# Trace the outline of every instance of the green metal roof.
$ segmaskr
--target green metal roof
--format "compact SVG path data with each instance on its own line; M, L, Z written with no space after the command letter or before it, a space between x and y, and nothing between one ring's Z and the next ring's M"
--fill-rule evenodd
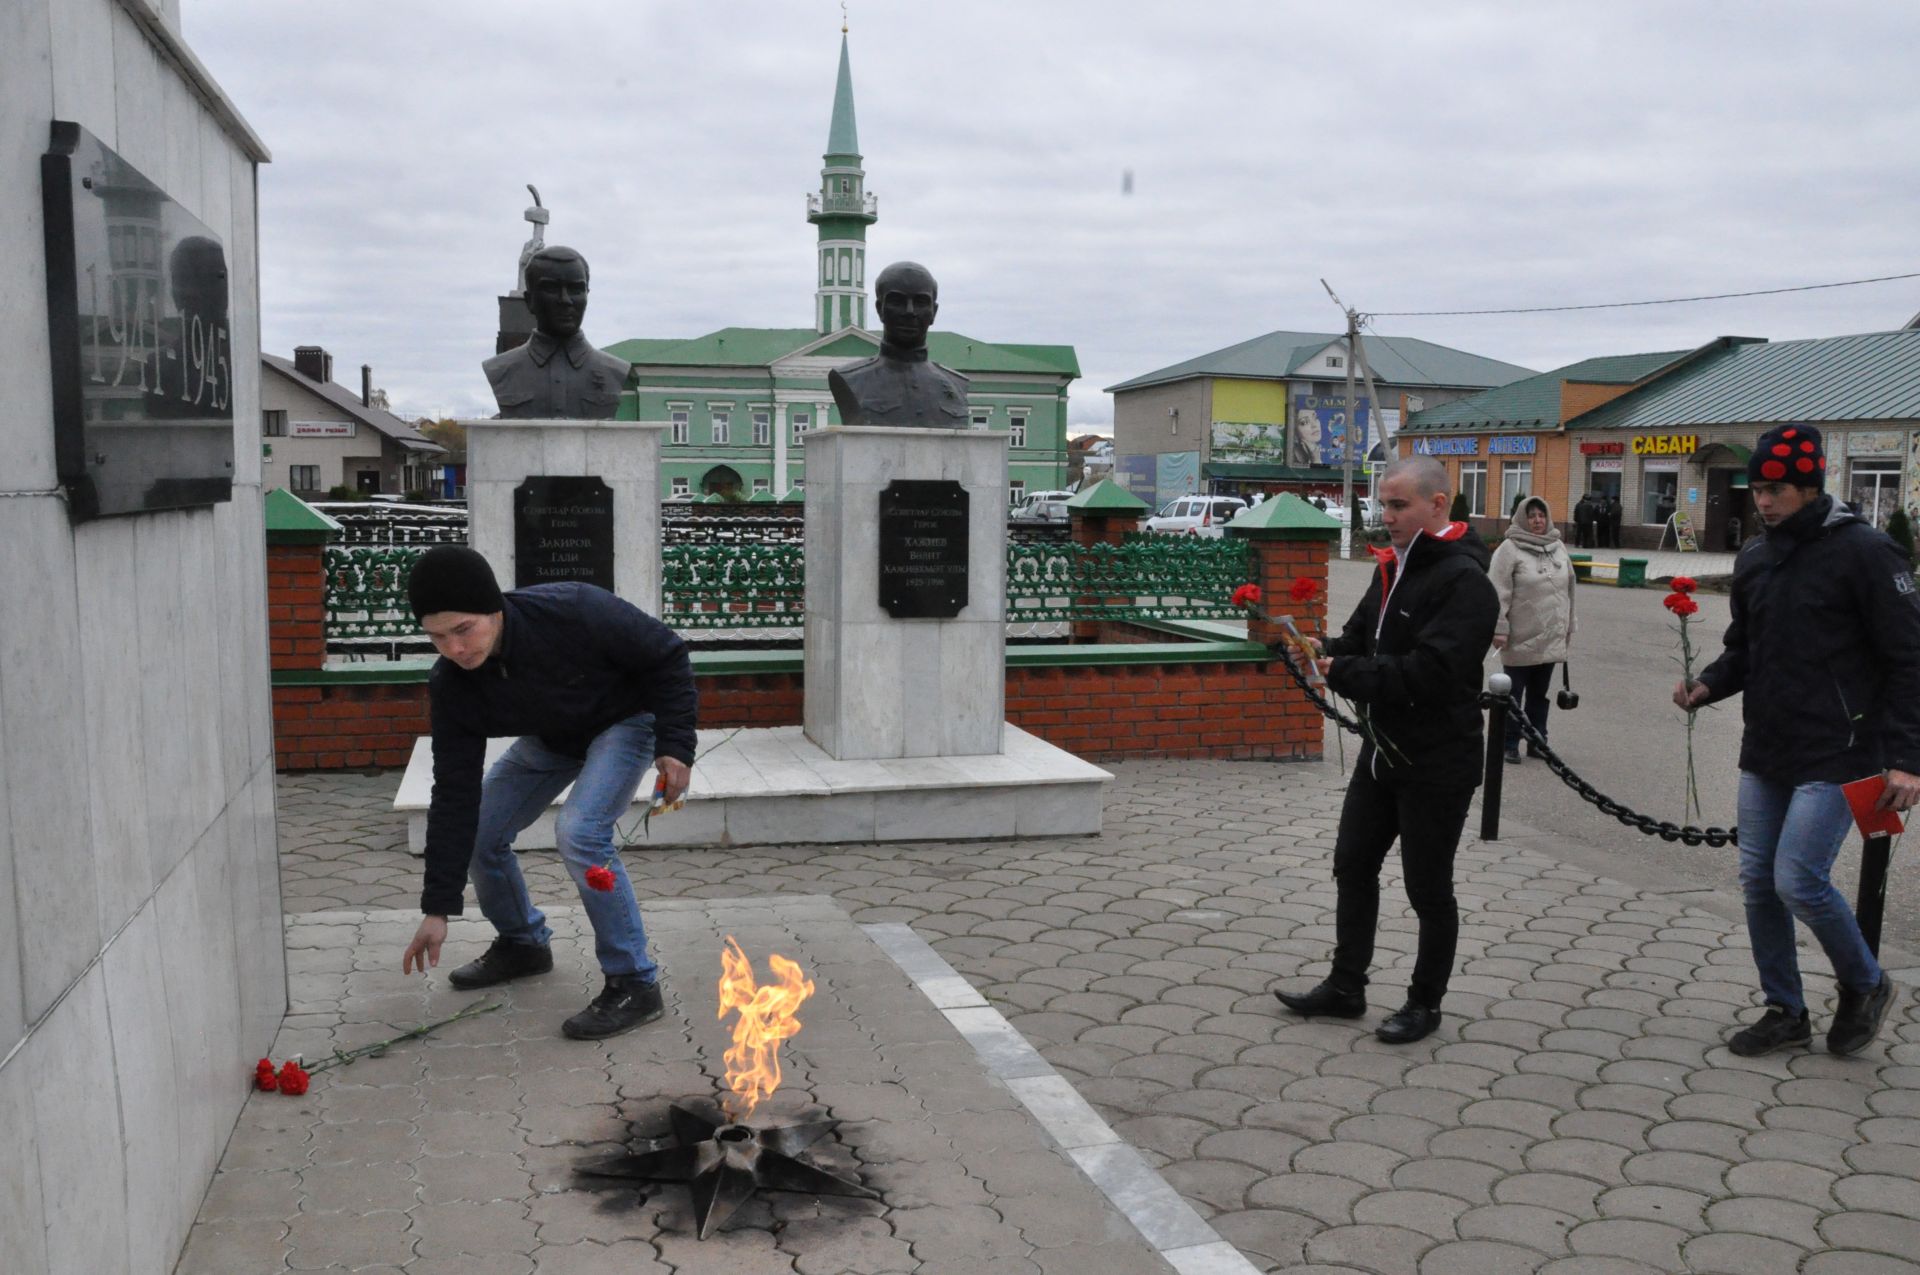
M1681 370L1638 388L1578 419L1576 428L1686 428L1724 424L1920 420L1920 330L1903 330L1807 340L1728 344Z
M827 146L826 157L851 157L857 159L860 155L856 123L848 44L844 32Z
M1530 369L1413 338L1362 334L1361 346L1376 381L1396 385L1478 388L1504 385L1532 374ZM1344 340L1344 333L1277 331L1107 387L1108 393L1137 389L1200 376L1233 377L1274 380L1297 376L1305 363L1333 343ZM1317 372L1314 379L1328 379L1326 372Z
M728 327L690 340L630 339L607 347L608 352L638 366L659 365L764 368L820 341L822 335L812 328L764 328ZM1049 345L997 345L953 332L937 331L928 334L929 355L933 360L965 374L1010 373L1078 377L1079 368L1073 347Z
M1632 385L1684 359L1690 351L1667 352L1591 358L1409 415L1401 432L1448 432L1553 429L1561 424L1561 391L1563 382Z
M1335 538L1339 533L1342 523L1294 493L1281 493L1241 512L1226 525L1225 532L1234 536Z
M323 542L342 530L341 524L330 516L315 509L287 490L277 488L268 492L264 499L263 515L265 529L270 539L285 543Z
M1151 507L1107 477L1079 491L1065 503L1069 509L1102 514L1139 514L1147 512Z

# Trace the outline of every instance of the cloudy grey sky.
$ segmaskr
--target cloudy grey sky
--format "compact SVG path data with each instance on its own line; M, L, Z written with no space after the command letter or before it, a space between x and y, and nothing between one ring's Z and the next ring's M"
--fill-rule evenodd
M985 340L1072 343L1084 368L1071 405L1076 427L1111 421L1107 384L1274 329L1333 330L1341 323L1318 278L1364 312L1557 305L1758 289L1918 271L1920 98L1911 91L1920 6L1876 0L1442 3L1082 0L853 0L851 42L860 139L881 219L869 232L870 272L900 257L925 261L942 281L941 325ZM808 326L816 233L803 218L826 138L840 34L835 0L559 0L331 0L324 4L185 0L187 38L275 154L261 175L263 345L271 352L318 342L347 370L366 364L407 414L491 414L479 360L492 351L497 296L511 285L531 181L554 213L548 240L580 248L593 264L590 338L691 337L722 326ZM1543 369L1590 355L1689 347L1726 332L1781 339L1896 328L1920 309L1920 280L1779 297L1561 315L1378 319L1377 328Z

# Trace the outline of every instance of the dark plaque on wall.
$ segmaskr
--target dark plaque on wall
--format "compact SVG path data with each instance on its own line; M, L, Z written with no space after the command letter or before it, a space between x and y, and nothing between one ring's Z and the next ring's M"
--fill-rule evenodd
M879 600L882 607L894 618L952 618L965 607L968 595L969 540L969 494L957 481L896 480L881 491L879 505Z
M583 581L614 591L613 493L599 477L567 477L531 476L514 490L515 588L568 581Z
M76 124L55 120L42 166L45 250L57 472L74 521L151 510L205 505L230 499L234 461L233 367L227 258L220 238L107 146Z

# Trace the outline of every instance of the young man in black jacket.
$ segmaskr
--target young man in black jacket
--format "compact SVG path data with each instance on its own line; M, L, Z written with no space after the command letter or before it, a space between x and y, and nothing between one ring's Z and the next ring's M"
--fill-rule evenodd
M1393 552L1376 551L1380 569L1340 635L1327 644L1319 666L1333 689L1355 704L1369 728L1343 805L1333 865L1337 887L1336 942L1330 975L1308 993L1275 992L1283 1004L1298 1014L1350 1018L1362 1016L1379 910L1379 870L1397 837L1409 901L1420 923L1417 953L1406 1004L1382 1023L1375 1034L1386 1043L1410 1043L1435 1031L1455 958L1459 924L1452 869L1468 806L1481 775L1482 715L1478 707L1483 661L1494 635L1500 605L1487 573L1490 552L1465 523L1450 523L1447 471L1429 456L1414 456L1391 463L1382 481L1383 517Z
M450 915L460 914L469 874L482 912L499 933L488 952L449 975L452 986L467 991L551 970L550 929L529 896L511 842L571 783L556 823L556 841L592 925L605 985L588 1007L562 1025L569 1038L596 1039L617 1035L661 1016L662 998L634 893L612 839L616 822L630 807L647 766L656 764L662 801L674 802L686 791L695 754L697 697L686 644L667 627L609 592L584 583L543 584L502 594L484 557L463 546L437 546L417 558L408 582L411 607L441 655L429 676L435 778L428 815L421 925L403 955L403 971L437 966ZM482 776L487 739L519 735L512 747Z
M1728 1040L1731 1052L1747 1057L1811 1041L1811 1026L1795 952L1795 918L1811 929L1833 965L1840 995L1826 1044L1834 1054L1855 1054L1875 1038L1894 1002L1894 986L1869 949L1845 897L1830 882L1831 867L1854 822L1841 784L1885 772L1882 809L1908 810L1920 799L1920 601L1906 556L1891 539L1822 491L1827 466L1819 431L1807 424L1776 427L1762 436L1749 461L1750 490L1765 528L1737 557L1724 652L1693 681L1675 686L1674 701L1688 712L1739 693L1744 695L1738 812L1740 872L1751 943L1767 1011Z

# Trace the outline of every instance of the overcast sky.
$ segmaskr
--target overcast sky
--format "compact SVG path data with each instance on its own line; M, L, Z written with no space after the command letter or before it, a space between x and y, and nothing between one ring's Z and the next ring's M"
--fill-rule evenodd
M990 341L1071 343L1084 370L1071 399L1075 426L1107 427L1111 383L1275 329L1336 330L1342 322L1318 278L1363 312L1578 304L1778 287L1920 271L1920 96L1912 91L1920 5L1876 0L1442 4L1097 0L853 0L850 38L860 140L881 220L869 230L869 279L889 260L920 259L941 280L941 326ZM480 359L492 353L498 295L511 287L531 181L553 213L547 240L581 249L594 270L586 333L599 346L634 336L690 338L723 326L809 326L816 258L802 200L818 183L838 58L840 5L832 1L334 0L319 4L184 0L186 37L275 155L260 175L263 347L324 344L347 385L364 361L403 414L491 415ZM1790 296L1562 315L1379 318L1375 328L1541 369L1593 355L1687 348L1726 332L1782 339L1897 328L1920 310L1920 279Z

